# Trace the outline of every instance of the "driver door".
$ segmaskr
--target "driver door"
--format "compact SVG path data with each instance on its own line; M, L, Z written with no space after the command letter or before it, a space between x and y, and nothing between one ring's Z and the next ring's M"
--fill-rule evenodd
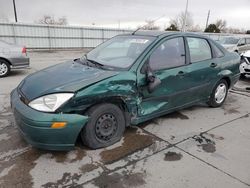
M160 43L151 53L148 59L145 63L143 67L147 66L149 65L156 77L161 80L161 84L154 91L150 93L148 90L148 85L145 72L138 74L138 85L141 99L141 103L138 106L138 116L142 117L146 115L148 119L152 115L163 113L182 105L186 104L189 100L188 93L185 92L189 87L188 81L186 79L186 52L183 37L177 37L168 39Z

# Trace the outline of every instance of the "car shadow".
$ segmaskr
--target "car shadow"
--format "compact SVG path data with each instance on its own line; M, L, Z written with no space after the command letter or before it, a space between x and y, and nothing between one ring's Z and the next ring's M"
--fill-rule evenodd
M11 70L11 71L8 76L8 77L12 76L16 76L23 75L28 73L28 70Z

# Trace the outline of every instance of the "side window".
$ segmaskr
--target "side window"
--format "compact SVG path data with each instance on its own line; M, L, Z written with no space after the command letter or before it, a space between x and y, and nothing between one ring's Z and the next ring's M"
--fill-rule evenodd
M190 53L191 62L193 63L206 60L213 58L212 57L211 49L207 41L207 40L199 38L189 37L188 36L187 41Z
M224 55L224 54L215 44L211 43L214 53L215 57L218 58L225 56Z
M249 46L250 42L250 38L247 38L246 41L246 42Z
M246 44L246 41L244 37L242 40L241 38L238 44L241 45L241 46Z
M181 66L185 64L185 54L184 41L182 37L180 37L176 38L170 39L161 44L151 55L149 61L150 66L152 69L153 70L159 70L164 69Z

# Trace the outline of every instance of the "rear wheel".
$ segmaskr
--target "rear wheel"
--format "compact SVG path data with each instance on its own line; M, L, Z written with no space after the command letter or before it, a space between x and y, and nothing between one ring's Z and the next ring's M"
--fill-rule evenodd
M102 104L100 104L92 107L88 110L87 115L89 116L89 120L87 124L83 129L81 133L81 137L84 144L89 147L93 149L95 149L109 146L117 142L122 138L125 128L125 120L124 115L120 108L117 106L112 104L106 103Z
M228 84L226 80L223 79L219 81L214 88L211 95L209 100L208 105L212 107L217 107L221 106L224 102L227 96L228 90Z
M0 77L4 77L8 75L10 71L10 67L9 63L3 60L0 60Z

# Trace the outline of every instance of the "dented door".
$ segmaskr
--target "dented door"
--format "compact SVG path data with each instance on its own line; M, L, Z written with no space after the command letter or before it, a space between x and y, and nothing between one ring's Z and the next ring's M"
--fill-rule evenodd
M189 84L186 78L186 52L183 37L177 37L165 40L158 45L151 53L149 58L147 62L150 67L157 78L161 80L161 85L149 94L146 73L138 72L138 85L139 93L141 100L140 104L138 104L138 116L147 116L165 112L169 111L172 109L185 104L188 102L188 95L185 91L189 88Z

